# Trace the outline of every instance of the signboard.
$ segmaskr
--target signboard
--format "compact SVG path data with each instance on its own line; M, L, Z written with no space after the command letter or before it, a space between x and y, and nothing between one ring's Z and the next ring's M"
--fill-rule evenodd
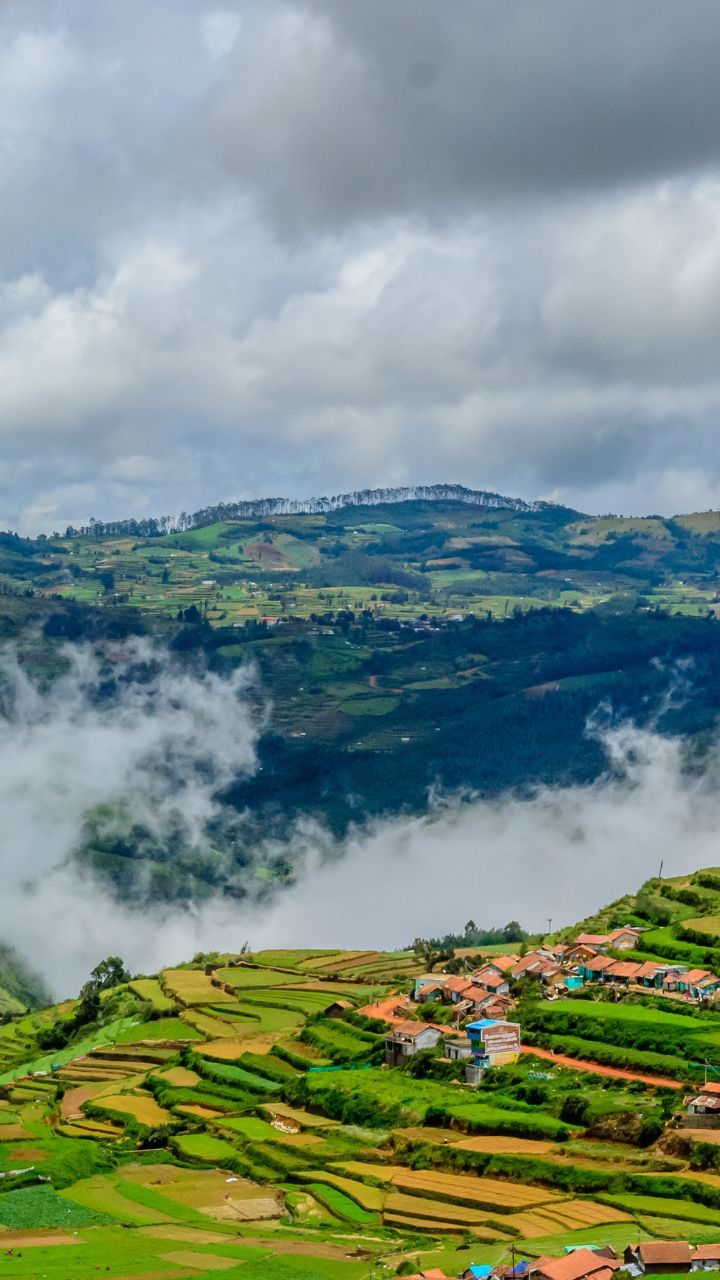
M508 1023L501 1023L485 1028L481 1032L481 1039L486 1054L494 1056L501 1054L520 1054L520 1024Z

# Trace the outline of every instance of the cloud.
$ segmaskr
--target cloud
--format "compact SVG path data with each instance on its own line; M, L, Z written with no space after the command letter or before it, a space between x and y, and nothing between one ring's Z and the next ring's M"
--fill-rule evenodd
M147 972L188 959L198 950L280 947L398 948L417 937L461 929L467 914L490 927L516 918L532 931L571 923L635 888L664 862L666 875L714 864L720 805L717 783L720 749L716 743L701 762L688 763L684 741L626 724L595 726L607 754L606 774L590 786L543 788L524 800L508 793L493 800L447 797L422 816L374 822L339 843L315 821L301 819L286 840L254 838L246 850L257 860L282 855L296 867L296 883L268 895L228 898L221 888L186 907L167 901L147 908L118 900L74 858L88 811L99 805L120 806L173 849L179 831L196 856L212 857L209 824L219 816L218 791L240 772L252 771L257 723L248 707L251 675L243 670L226 680L208 675L201 679L174 670L163 654L144 645L115 646L101 659L87 647L68 654L69 669L49 690L37 690L6 649L2 667L2 709L8 725L0 743L0 795L5 835L1 857L0 939L13 944L43 972L57 996L73 994L103 954L120 953L133 970Z
M4 840L0 857L0 938L11 941L61 990L76 986L92 955L114 943L127 950L131 934L153 929L150 921L131 923L131 915L94 881L91 870L75 861L87 817L103 806L105 828L122 827L125 814L178 860L187 849L218 863L220 855L213 853L209 826L221 816L217 794L237 776L255 769L254 744L262 721L247 701L254 673L241 667L228 677L178 670L165 652L141 641L110 645L101 654L84 645L66 649L66 669L49 687L30 682L12 648L4 649L0 666L0 706L4 723L0 752Z
M714 60L720 17L711 0L638 0L630 12L619 0L582 6L563 0L541 14L532 0L478 6L464 0L441 12L426 0L344 7L321 0L160 0L151 8L129 0L100 23L95 5L39 2L32 9L10 2L0 11L0 107L8 125L0 165L5 198L0 209L0 497L5 521L28 533L98 517L161 514L233 497L328 492L391 482L457 480L528 497L552 496L588 510L674 510L715 500L720 483L718 335L720 90Z

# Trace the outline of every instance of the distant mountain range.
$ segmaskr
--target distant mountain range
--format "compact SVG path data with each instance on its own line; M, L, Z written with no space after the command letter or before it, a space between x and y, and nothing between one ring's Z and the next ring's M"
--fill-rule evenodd
M105 522L91 519L88 525L78 529L68 528L65 536L159 536L169 533L186 531L210 525L222 520L261 519L270 517L307 514L324 514L345 508L421 501L434 502L455 501L482 508L529 513L545 510L557 504L540 501L527 502L522 499L504 496L491 491L473 490L456 483L358 490L334 496L304 499L270 498L221 503L203 508L191 514L184 512L174 516Z

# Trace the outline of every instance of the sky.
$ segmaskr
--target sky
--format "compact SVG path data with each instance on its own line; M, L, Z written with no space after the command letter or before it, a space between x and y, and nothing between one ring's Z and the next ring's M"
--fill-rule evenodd
M549 0L452 0L362 0L154 0L99 6L92 0L5 0L0 15L0 525L33 534L96 518L170 514L237 497L308 496L392 484L455 482L529 498L552 498L591 512L664 513L720 506L720 9L715 0Z

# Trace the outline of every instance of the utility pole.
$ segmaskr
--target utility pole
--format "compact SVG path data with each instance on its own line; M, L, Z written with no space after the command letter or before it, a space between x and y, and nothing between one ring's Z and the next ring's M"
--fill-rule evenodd
M514 1243L511 1246L512 1273L512 1280L515 1280L515 1261L516 1251Z
M550 916L548 919L548 933L549 935L552 931L552 919Z
M661 860L658 875L658 879L662 879L663 870L664 866L664 860Z

